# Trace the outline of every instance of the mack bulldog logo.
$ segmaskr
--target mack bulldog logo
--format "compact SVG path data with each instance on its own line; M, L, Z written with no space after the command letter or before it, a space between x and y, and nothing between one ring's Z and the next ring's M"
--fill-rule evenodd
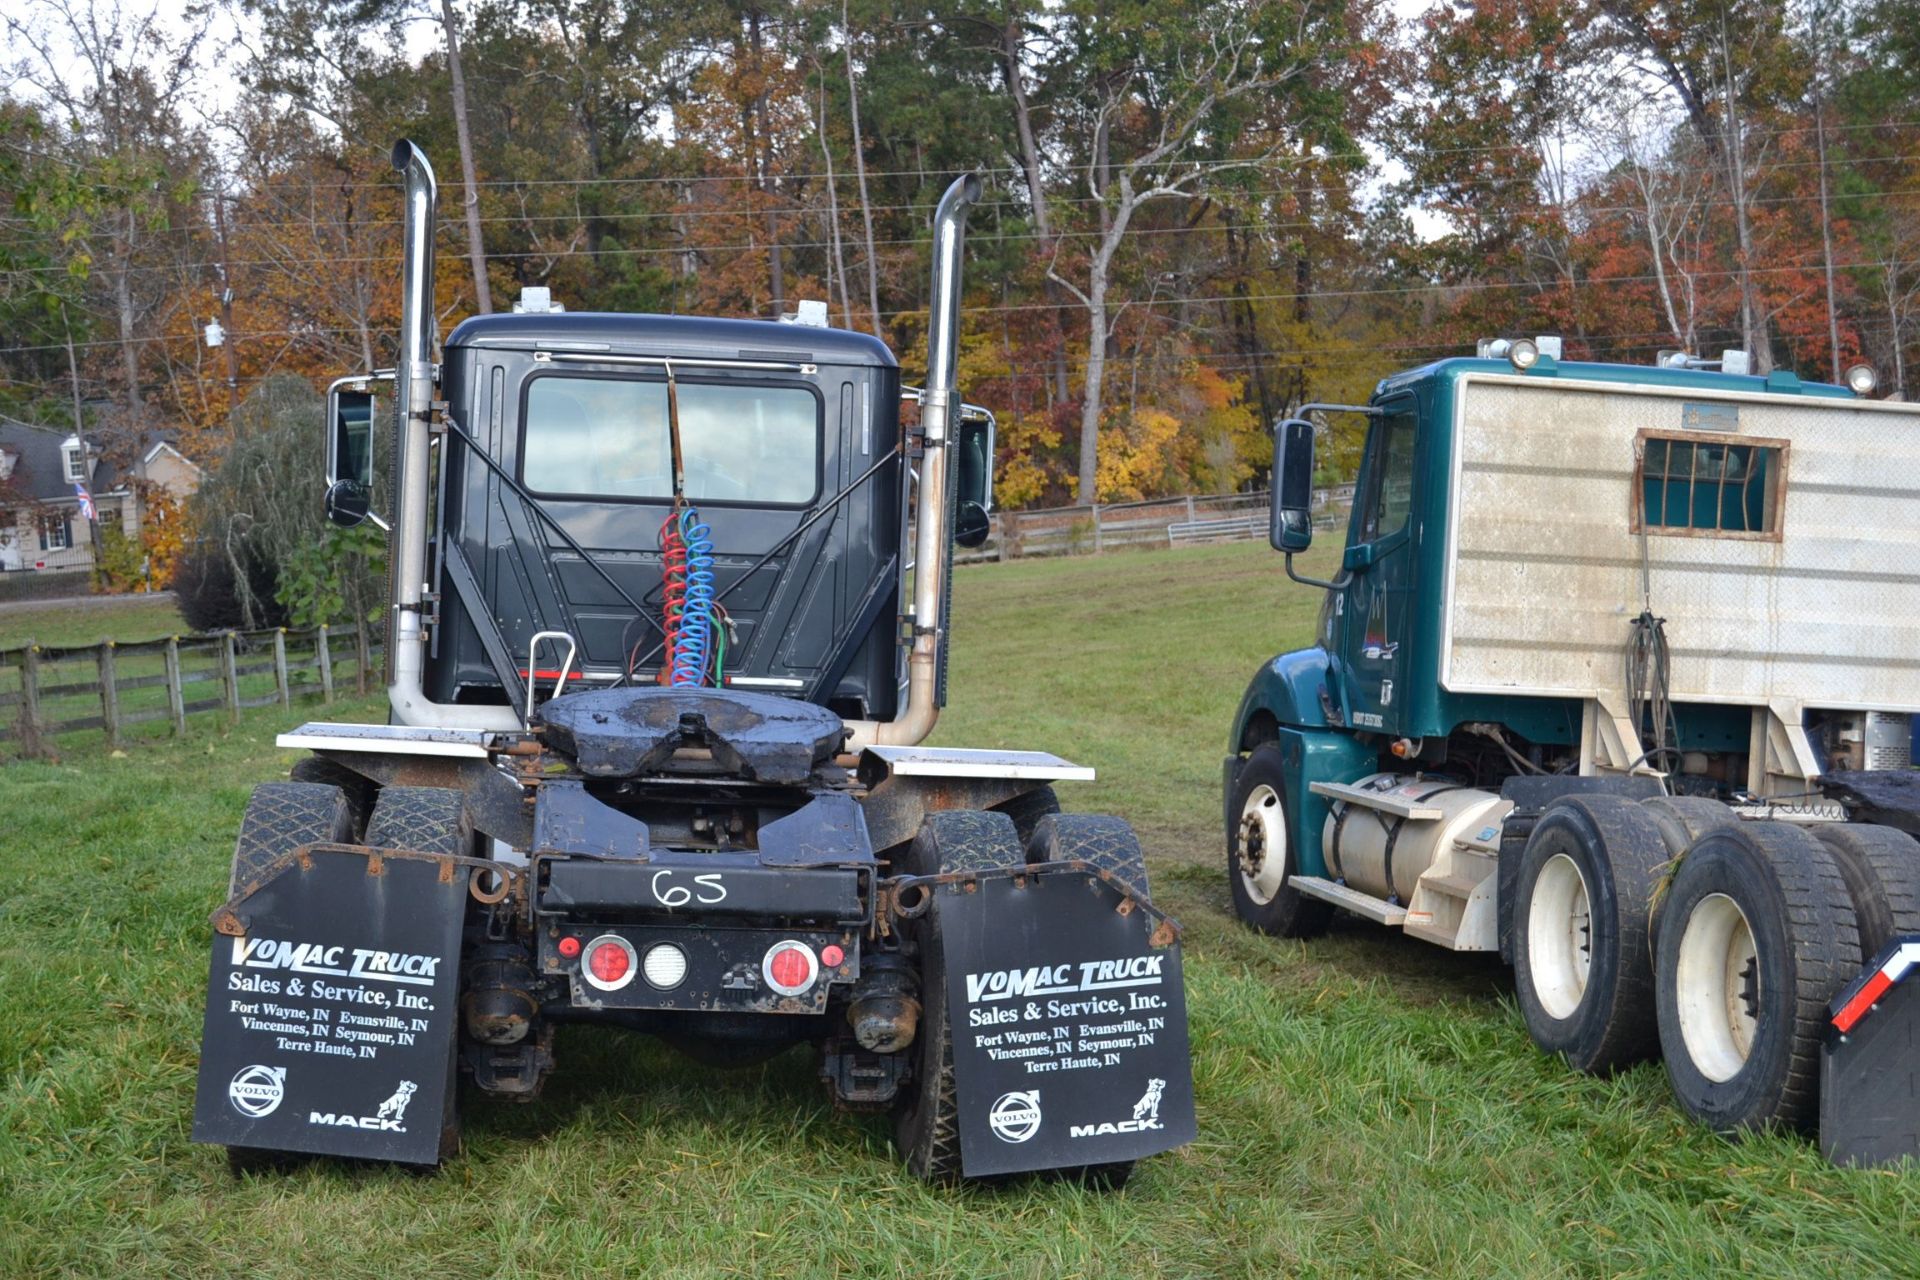
M276 1110L283 1098L286 1069L259 1065L252 1065L244 1068L233 1077L228 1088L228 1097L233 1108L249 1118L264 1117Z
M1150 1080L1145 1092L1133 1107L1132 1119L1088 1125L1073 1125L1069 1127L1070 1136L1076 1138L1125 1133L1135 1133L1162 1128L1158 1116L1161 1099L1166 1085L1165 1079L1155 1078Z
M308 1124L313 1125L373 1130L403 1134L407 1132L402 1122L408 1105L417 1089L415 1082L402 1079L393 1093L379 1107L374 1116L357 1116L315 1111L309 1113Z
M997 1099L989 1113L989 1125L997 1137L1008 1143L1023 1143L1032 1137L1039 1129L1042 1119L1038 1090L1006 1093Z
M396 1122L402 1120L407 1106L417 1088L414 1082L403 1080L395 1091L378 1109L378 1117L382 1119L390 1118Z

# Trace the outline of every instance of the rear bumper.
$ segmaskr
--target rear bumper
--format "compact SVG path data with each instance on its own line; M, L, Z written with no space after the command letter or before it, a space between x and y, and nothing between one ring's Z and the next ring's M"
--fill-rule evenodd
M649 860L548 857L536 859L533 881L537 970L543 977L565 981L568 1005L575 1010L644 1010L700 1013L816 1015L825 1013L836 986L849 987L860 978L862 941L873 915L873 866L767 867L748 854L659 854ZM810 959L813 977L802 990L781 990L767 967L770 955L785 944L799 944ZM613 939L626 944L628 961L613 981L597 978L587 968L596 946Z

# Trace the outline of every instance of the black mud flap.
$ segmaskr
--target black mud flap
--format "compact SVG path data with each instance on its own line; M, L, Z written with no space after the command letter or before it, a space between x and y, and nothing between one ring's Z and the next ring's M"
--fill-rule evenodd
M1170 1150L1194 1140L1196 1128L1178 928L1173 922L1078 862L974 877L940 885L930 900L944 938L963 1173L975 1177L1127 1161Z
M1895 939L1830 1005L1830 1027L1822 1058L1819 1137L1823 1153L1837 1165L1877 1166L1920 1157L1920 936Z
M471 876L470 859L320 845L298 850L217 913L192 1139L234 1147L427 1164L439 1163L457 1140L454 1105L460 945Z

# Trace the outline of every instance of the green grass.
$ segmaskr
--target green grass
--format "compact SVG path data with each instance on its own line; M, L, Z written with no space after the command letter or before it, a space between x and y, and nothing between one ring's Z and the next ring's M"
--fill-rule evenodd
M110 603L92 603L79 608L55 604L35 605L18 609L0 610L0 650L17 648L31 641L46 647L91 646L108 637L121 644L163 638L189 631L172 598L155 599L132 595Z
M255 712L235 732L136 747L122 760L71 753L65 763L0 766L0 1010L0 1277L87 1276L1108 1276L1909 1276L1920 1274L1920 1173L1835 1171L1804 1141L1773 1137L1733 1146L1697 1129L1671 1106L1657 1065L1606 1082L1575 1077L1531 1049L1500 966L1356 925L1310 945L1264 940L1232 923L1219 868L1218 770L1230 712L1254 663L1305 638L1318 598L1284 582L1274 556L1244 545L967 569L958 575L953 699L942 742L1047 748L1100 767L1102 780L1066 795L1069 808L1109 809L1138 818L1156 854L1157 896L1183 919L1201 1128L1196 1144L1144 1164L1127 1192L1109 1197L1041 1181L950 1192L919 1187L897 1169L880 1120L834 1113L798 1052L747 1072L714 1073L644 1040L585 1027L561 1030L561 1067L536 1105L470 1104L463 1152L437 1176L317 1163L289 1175L231 1180L219 1153L187 1142L212 906L220 899L233 830L252 784L284 775L295 755L271 747L272 734L304 713Z

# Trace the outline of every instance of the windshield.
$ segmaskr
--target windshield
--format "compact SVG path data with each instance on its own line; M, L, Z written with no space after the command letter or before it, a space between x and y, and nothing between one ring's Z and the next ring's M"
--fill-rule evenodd
M531 381L527 394L521 481L533 492L549 495L664 500L672 497L666 385L663 380L546 376ZM817 495L820 439L818 400L803 387L678 381L677 398L687 497L694 501L730 501L779 505L806 505Z

